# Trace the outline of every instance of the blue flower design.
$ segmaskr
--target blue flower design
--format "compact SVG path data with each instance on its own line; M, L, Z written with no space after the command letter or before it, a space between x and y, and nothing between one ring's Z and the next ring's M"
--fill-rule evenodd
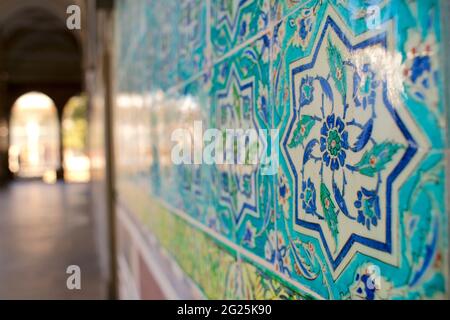
M364 64L360 71L361 72L355 71L353 78L353 99L357 108L362 106L364 110L369 106L374 106L376 98L376 90L380 84L378 80L376 80L376 75L374 71L370 68L368 64Z
M314 91L313 83L314 79L313 77L308 76L303 78L302 78L300 86L300 107L307 105L308 105L313 101L314 97L313 95Z
M280 197L284 198L286 197L288 188L286 184L280 184L279 189L279 191Z
M313 10L307 9L302 12L302 13L297 19L295 22L296 26L296 31L294 45L300 46L304 48L307 45L310 34L312 32L313 22L312 16L313 14Z
M416 56L413 60L411 68L411 73L410 78L413 83L415 83L419 77L423 75L423 74L428 72L428 73L432 71L431 64L431 60L430 56L426 55L422 55L420 56ZM426 84L425 87L428 87L428 84Z
M308 15L304 18L299 20L298 23L298 34L301 40L302 39L304 41L306 40L308 35L312 30L312 22L309 16Z
M361 283L361 285L356 289L356 293L360 296L365 298L365 300L374 300L375 298L375 290L376 292L375 284L373 279L371 279L370 275L366 274L361 275L357 272L355 279L356 281ZM371 285L368 284L370 283Z
M244 39L248 34L250 30L251 26L251 17L248 15L244 15L240 24L238 32L239 39Z
M378 221L381 217L379 202L379 197L375 191L368 190L362 187L360 191L357 192L357 200L353 203L358 210L357 222L365 226L369 231L372 225L377 227Z
M327 166L329 166L333 171L337 170L342 166L344 166L346 157L346 152L349 148L348 137L348 133L345 129L345 124L339 116L336 118L334 114L330 114L326 119L321 129L320 149L323 154L323 160Z
M436 53L436 45L434 37L431 35L426 38L419 41L414 37L412 37L413 40L406 46L410 48L407 53L408 58L404 63L403 75L407 81L407 87L414 98L420 101L427 101L427 104L436 109L438 97L437 89L439 81L439 77L437 69L439 64Z
M437 73L432 68L432 58L428 55L418 55L412 60L412 64L409 73L409 79L413 85L417 88L414 93L416 97L423 100L427 97L425 92L433 86L433 82L437 82Z
M259 113L263 119L267 122L270 117L269 108L268 93L268 89L266 85L264 85L260 80L258 84L259 90L259 94L257 107Z
M228 75L230 67L229 69L229 67L228 63L225 62L221 68L220 72L220 76L223 78L226 78L227 74Z
M309 214L316 214L317 209L316 204L316 190L314 185L310 178L308 178L308 180L302 182L302 191L300 197L302 200L302 207L308 215Z
M243 174L243 179L242 192L245 196L250 197L252 192L251 183L251 175L245 174L244 176ZM239 177L237 177L238 182L239 181Z
M211 229L214 230L218 230L218 221L216 216L214 215L208 215L206 222L207 226Z
M275 271L286 274L290 275L291 269L291 261L290 256L287 245L283 237L280 233L276 233L274 230L270 230L264 248L265 259L274 265Z
M255 242L256 228L252 225L250 221L247 221L243 237L243 243L247 245L252 248L256 247L255 246Z
M245 35L247 31L247 21L244 20L241 25L240 27L239 34L241 37L245 36Z
M222 186L224 190L224 191L228 192L229 190L229 177L227 173L226 172L221 174Z
M317 3L316 5L310 8L303 9L298 17L290 20L290 24L295 30L293 41L293 45L302 48L304 51L309 44L309 41L312 34L317 12L317 7L319 4Z

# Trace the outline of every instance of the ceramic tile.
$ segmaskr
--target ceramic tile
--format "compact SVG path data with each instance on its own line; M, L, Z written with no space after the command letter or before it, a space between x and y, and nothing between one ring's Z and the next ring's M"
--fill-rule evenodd
M220 57L245 41L253 37L269 25L270 7L269 0L211 0L211 39L214 57Z
M396 29L383 28L376 31L366 31L363 37L347 32L334 6L318 1L309 6L311 26L309 33L298 34L299 23L291 23L304 18L302 9L275 26L273 39L272 96L274 106L275 126L280 126L282 157L280 161L280 172L276 188L278 192L277 223L286 242L292 243L290 258L294 276L327 298L336 298L340 292L330 288L328 283L344 281L346 272L355 261L375 259L380 263L399 266L388 275L396 280L398 275L406 272L399 256L400 241L409 235L402 233L408 219L397 219L404 212L403 201L416 201L416 196L403 197L404 186L423 177L414 175L418 167L425 166L428 158L434 158L442 173L442 154L438 151L428 151L435 146L440 146L442 125L436 122L436 117L429 112L427 117L422 117L423 109L415 114L410 100L419 97L403 89L396 80L411 77L411 67L405 73L400 66L415 64L407 59L429 58L416 49L416 56L407 57L405 62L395 60L396 45L392 39ZM430 190L434 199L443 198L444 181L440 180L438 189ZM430 224L426 226L431 238L446 233L445 226L439 231ZM430 99L439 100L439 95L430 94ZM388 68L380 68L381 60ZM433 128L428 133L423 127ZM437 275L442 276L442 268ZM402 283L396 285L405 288ZM435 201L429 200L428 205Z
M229 129L271 129L271 107L269 101L269 80L270 36L266 34L213 67L212 96L211 110L213 126L224 132ZM264 244L269 234L274 234L273 226L272 185L272 177L263 175L260 164L236 165L223 164L217 166L219 182L219 203L216 211L223 223L223 227L237 244L257 253L261 257L265 257ZM267 144L265 137L258 132L257 144ZM271 253L267 253L269 260L275 259Z

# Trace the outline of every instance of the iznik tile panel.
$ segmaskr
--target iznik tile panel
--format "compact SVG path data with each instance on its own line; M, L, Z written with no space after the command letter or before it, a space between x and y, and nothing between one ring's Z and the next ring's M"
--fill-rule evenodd
M115 31L116 124L115 129L117 186L120 201L128 206L144 229L156 235L161 245L208 298L287 299L427 299L448 297L448 217L446 180L447 118L444 94L449 88L444 72L448 67L444 54L443 23L449 5L440 0L239 0L168 0L120 0L116 6ZM202 159L203 135L206 129L216 129L223 135L229 129L256 130L255 146L267 146L266 152L275 156L276 170L267 171L267 164L207 163ZM192 163L174 163L173 154L177 132L190 132L182 137ZM268 139L270 129L277 134Z

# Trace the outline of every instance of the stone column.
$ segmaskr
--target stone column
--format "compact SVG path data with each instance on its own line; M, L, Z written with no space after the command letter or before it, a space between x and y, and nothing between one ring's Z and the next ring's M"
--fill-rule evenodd
M64 152L63 137L64 139L63 130L63 121L64 105L60 106L57 106L58 114L58 118L59 132L58 130L59 136L59 167L57 171L57 179L60 180L64 180ZM58 100L58 103L62 104L62 102Z
M9 106L7 105L8 101L7 92L7 87L8 75L6 71L3 44L1 37L0 38L0 185L7 183L10 180L11 174L9 170L8 161L9 137L9 111L8 113Z

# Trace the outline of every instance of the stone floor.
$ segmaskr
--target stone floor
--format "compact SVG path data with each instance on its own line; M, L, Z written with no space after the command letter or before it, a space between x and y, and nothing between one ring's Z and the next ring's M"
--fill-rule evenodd
M48 185L35 181L14 182L9 187L0 189L0 299L105 299L105 286L101 279L93 233L93 219L89 207L89 186L85 184L62 184ZM68 290L66 284L67 277L66 270L69 265L78 265L81 269L81 290Z

